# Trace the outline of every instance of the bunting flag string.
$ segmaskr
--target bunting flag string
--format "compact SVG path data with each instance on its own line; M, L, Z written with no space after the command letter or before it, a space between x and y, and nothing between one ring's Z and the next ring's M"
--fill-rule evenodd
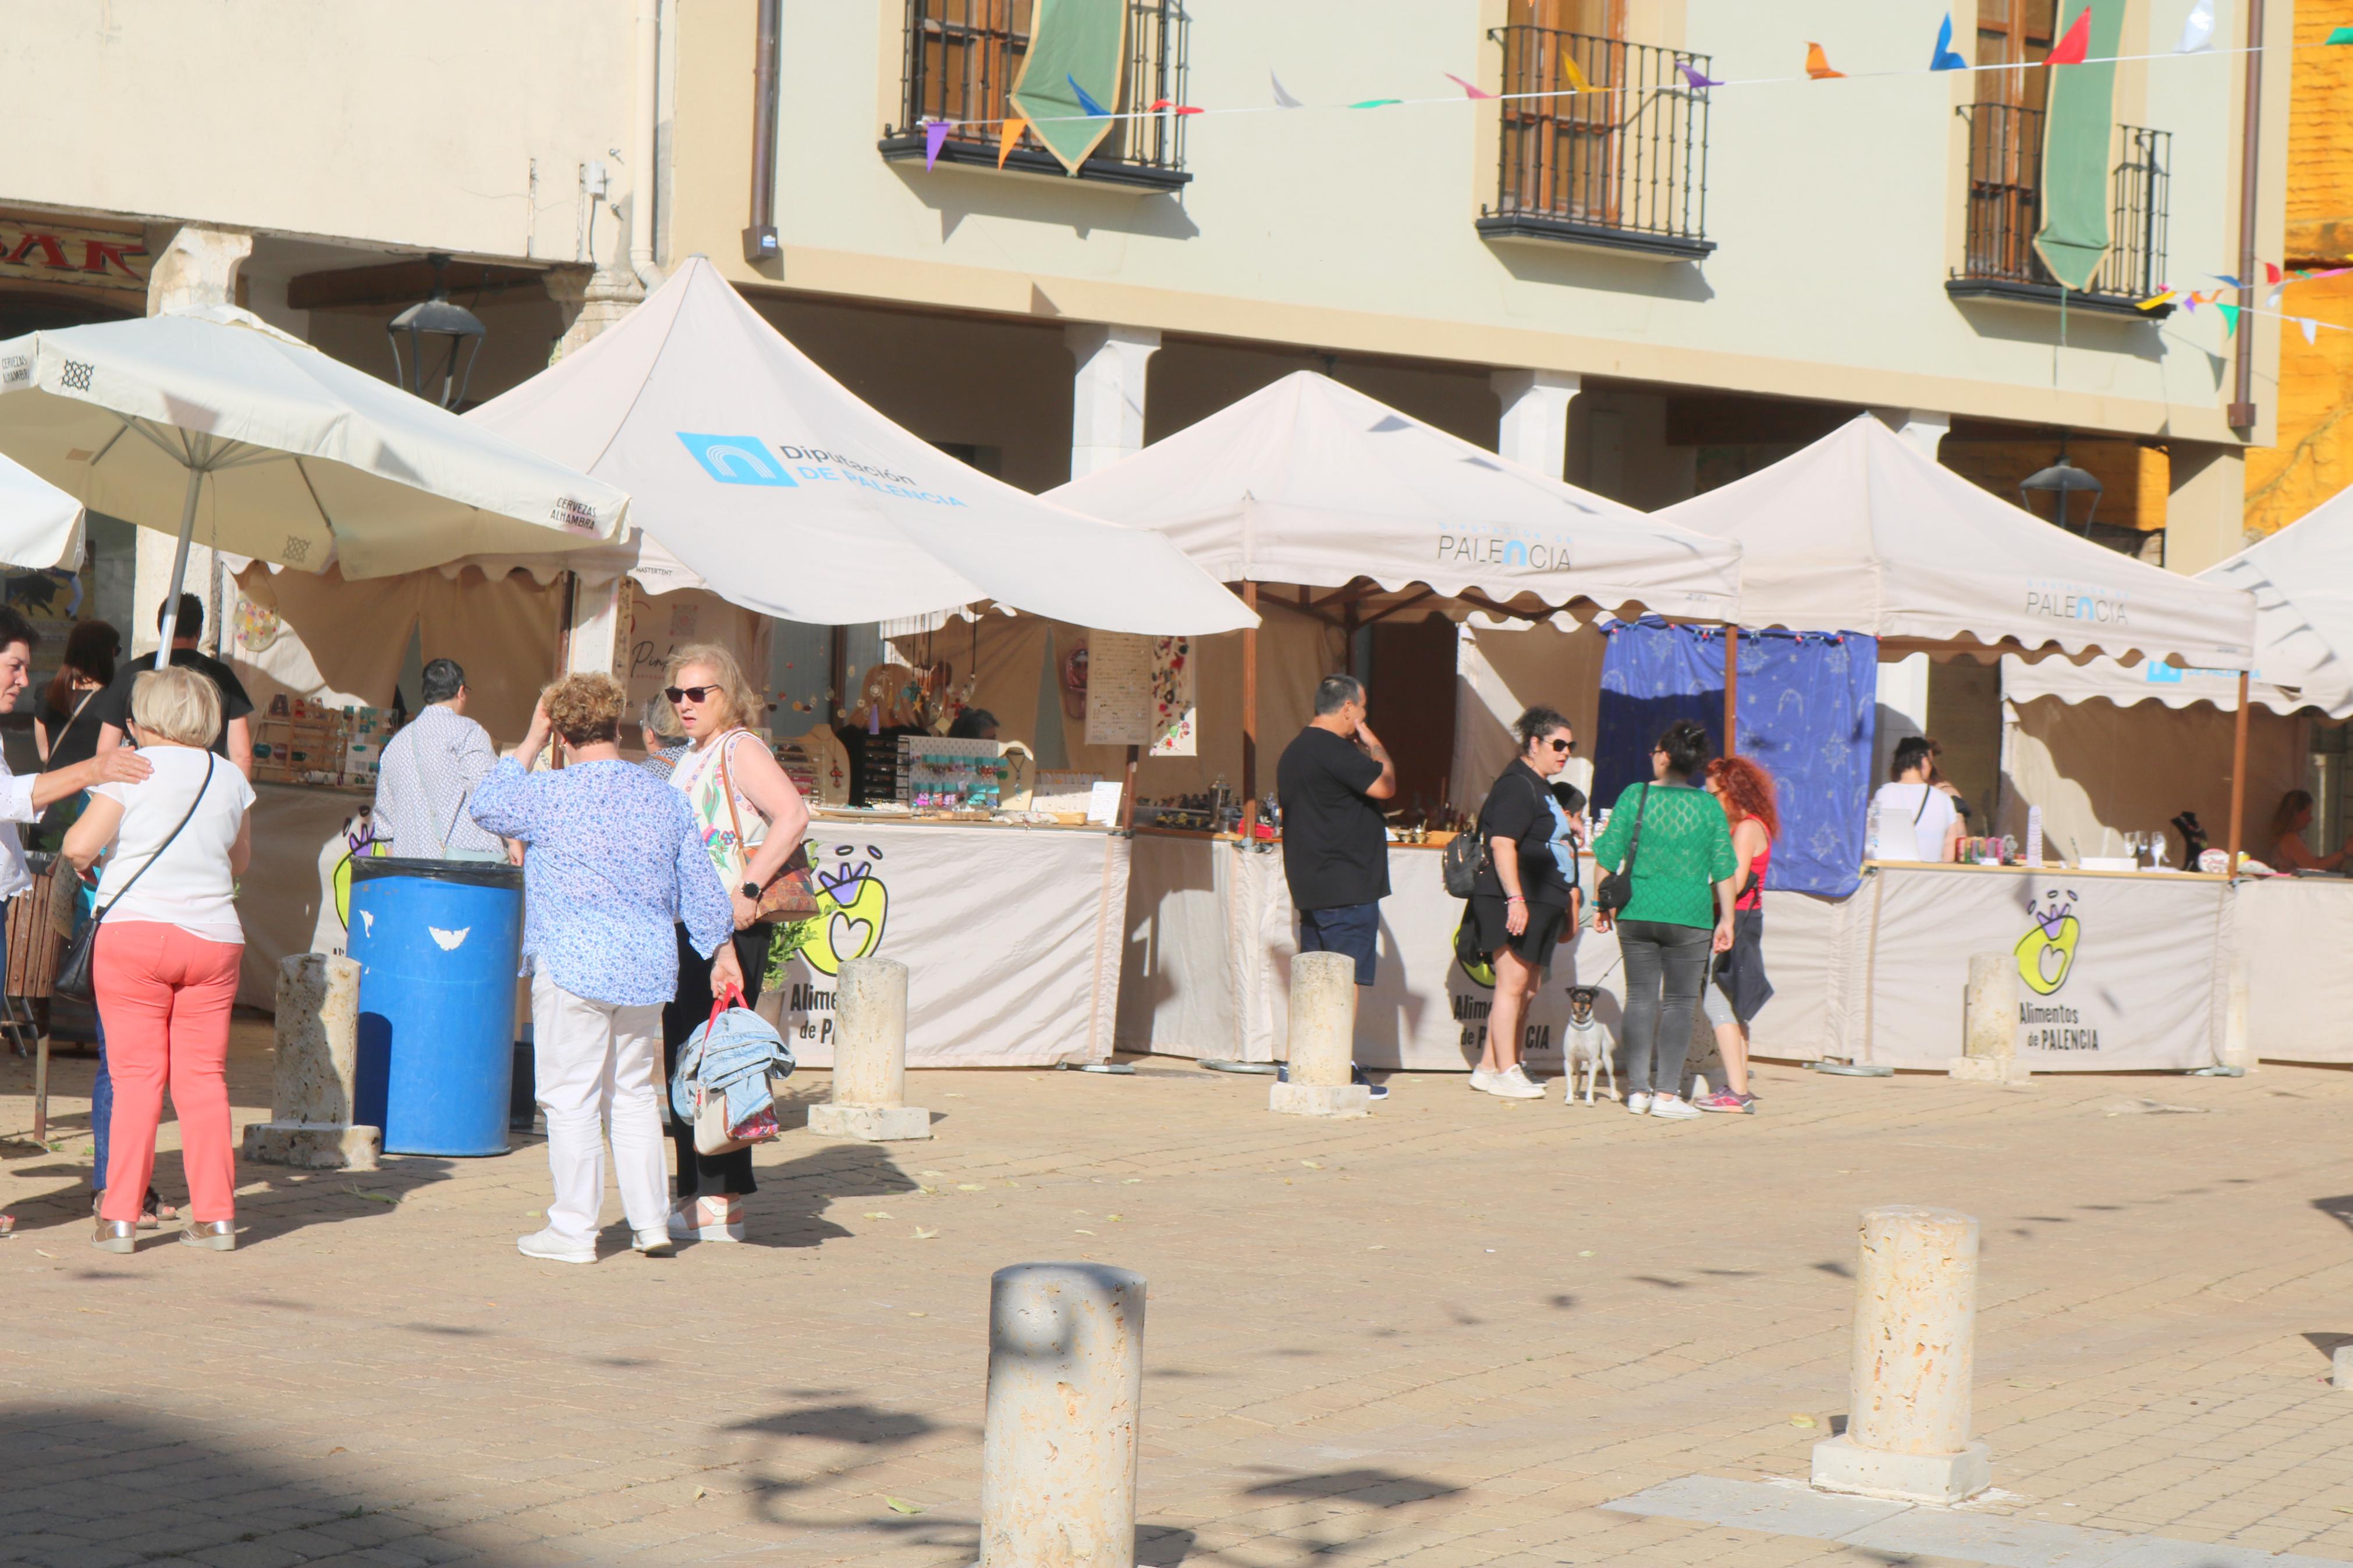
M2323 44L2213 47L2212 0L2197 0L2177 48L2168 52L2088 57L2088 8L2082 12L2043 60L1973 65L1952 47L1953 24L1949 11L1942 19L1926 68L1849 72L1831 68L1823 44L1808 42L1803 75L1728 79L1709 78L1686 58L1673 62L1682 88L1592 83L1574 59L1562 54L1556 64L1568 87L1555 90L1496 93L1451 72L1440 73L1461 93L1430 98L1376 97L1329 105L1345 110L1484 102L1534 104L1586 94L1702 95L1719 88L1763 87L1821 80L1884 80L1960 72L1980 74L2019 71L2038 67L2137 63L2201 56L2215 58L2267 53L2279 47L2291 53L2311 48L2353 46L2353 26L2336 27ZM1039 124L1088 121L1138 121L1155 115L1221 117L1314 108L1288 89L1278 73L1269 69L1270 105L1205 106L1156 99L1147 107L1123 111L1107 108L1065 74L1082 112L1075 115L923 120L927 167L936 160L941 143L959 131L997 131L1000 137L1000 165L1023 132Z

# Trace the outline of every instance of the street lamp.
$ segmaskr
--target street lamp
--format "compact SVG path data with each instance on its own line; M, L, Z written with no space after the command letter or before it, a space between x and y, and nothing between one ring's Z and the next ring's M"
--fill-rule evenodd
M2029 492L2047 492L2055 495L2056 525L2064 531L2068 525L2068 497L2073 493L2086 493L2091 497L2083 531L2088 537L2104 487L2094 475L2071 464L2066 458L2063 446L2058 462L2028 477L2020 485L2021 505L2031 512Z
M428 396L426 388L438 381L438 404L446 409L455 410L462 404L485 328L473 313L449 300L445 273L451 258L433 253L426 258L435 272L435 287L430 298L402 311L386 325L396 365L395 384L419 396ZM404 336L408 343L407 362L405 369L401 349Z

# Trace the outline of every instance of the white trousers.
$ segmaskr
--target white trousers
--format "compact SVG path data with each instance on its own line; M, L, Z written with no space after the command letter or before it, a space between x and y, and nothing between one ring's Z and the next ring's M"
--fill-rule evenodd
M659 1107L661 1014L660 1005L618 1005L581 998L556 985L544 964L536 966L532 984L536 1100L545 1119L554 1201L548 1210L549 1228L566 1240L591 1247L598 1232L604 1189L605 1141L609 1128L616 1175L628 1221L634 1230L665 1232L669 1213L665 1135Z

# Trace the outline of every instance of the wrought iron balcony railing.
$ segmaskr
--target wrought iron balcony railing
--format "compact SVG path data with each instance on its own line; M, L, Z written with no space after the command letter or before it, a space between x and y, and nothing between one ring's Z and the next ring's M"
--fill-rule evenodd
M1969 175L1964 263L1946 287L1955 298L1997 299L2108 310L2134 310L2135 302L2157 292L2165 280L2170 133L2119 124L2111 182L2110 248L2088 290L2063 289L2033 249L2033 239L2042 227L2042 175L2046 111L2000 103L1979 103L1961 110L1968 123Z
M879 149L887 160L925 160L925 120L956 121L939 151L939 163L999 167L999 125L1017 110L1009 100L1030 44L1033 0L907 0L900 121L885 127ZM1078 172L1082 179L1166 190L1178 189L1193 177L1184 170L1184 116L1138 113L1155 102L1185 102L1188 19L1180 0L1129 0L1124 68L1111 131ZM1030 132L1003 160L1002 167L1029 174L1065 174L1062 164Z
M1525 25L1492 28L1489 35L1503 49L1501 165L1496 202L1483 210L1476 227L1490 238L1543 239L1677 259L1699 259L1715 247L1704 236L1708 100L1686 85L1678 63L1705 76L1711 61L1706 56Z

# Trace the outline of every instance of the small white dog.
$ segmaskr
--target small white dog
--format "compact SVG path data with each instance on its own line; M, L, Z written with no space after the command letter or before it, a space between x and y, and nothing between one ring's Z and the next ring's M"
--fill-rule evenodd
M1594 1105L1597 1077L1607 1069L1613 1100L1620 1097L1615 1079L1612 1041L1609 1032L1594 1016L1594 1006L1600 989L1597 986L1572 986L1567 989L1571 1014L1563 1036L1564 1103L1575 1103L1578 1069L1583 1068L1585 1103Z

